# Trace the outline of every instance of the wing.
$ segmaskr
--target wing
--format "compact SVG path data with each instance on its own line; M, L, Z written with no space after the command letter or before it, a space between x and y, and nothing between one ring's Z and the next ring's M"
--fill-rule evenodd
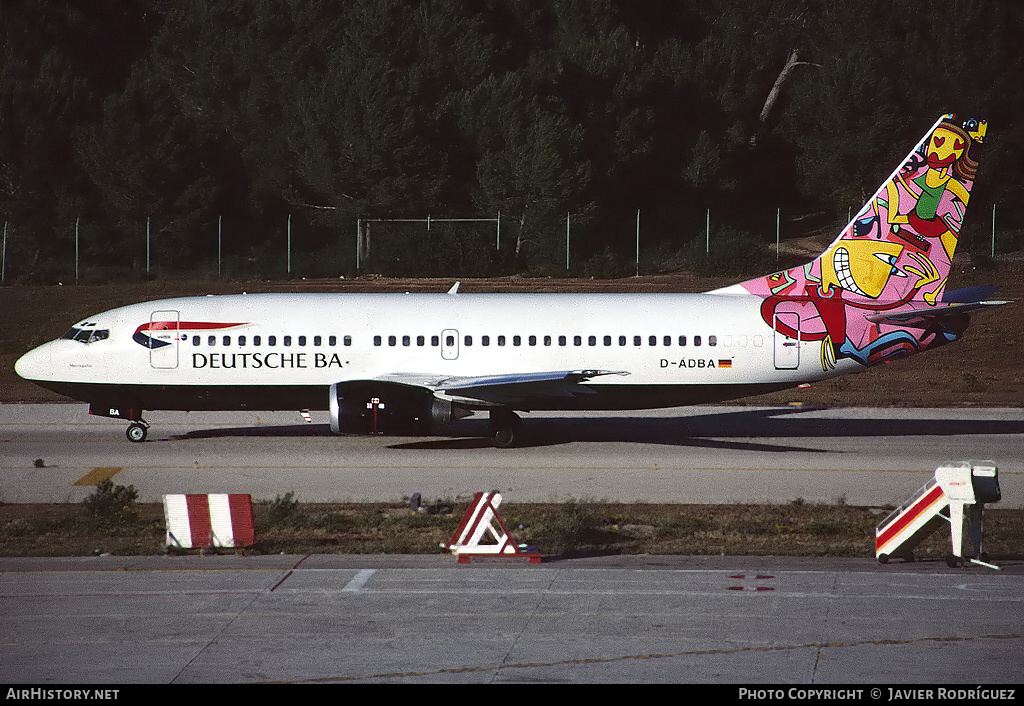
M370 380L346 381L339 385L392 384L421 389L437 396L470 404L499 405L522 405L539 398L564 397L595 394L584 383L593 378L606 375L629 375L628 371L588 370L567 370L475 376L447 376L407 373L397 373L377 377Z

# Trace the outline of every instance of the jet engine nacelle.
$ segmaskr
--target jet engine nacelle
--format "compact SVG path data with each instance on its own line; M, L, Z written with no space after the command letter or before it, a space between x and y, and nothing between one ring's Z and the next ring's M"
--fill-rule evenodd
M457 419L472 416L473 411L449 400L433 397L431 407L430 420L433 425L442 425L447 424Z
M331 384L329 392L330 426L333 433L363 433L376 434L405 430L424 429L433 426L446 424L456 419L471 415L471 411L451 401L435 397L430 391L422 388L390 382L356 381Z

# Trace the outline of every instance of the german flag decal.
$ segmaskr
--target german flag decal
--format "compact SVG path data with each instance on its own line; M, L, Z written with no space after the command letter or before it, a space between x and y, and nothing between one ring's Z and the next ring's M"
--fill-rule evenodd
M719 359L717 367L721 369L721 368L730 369L732 368L732 359Z

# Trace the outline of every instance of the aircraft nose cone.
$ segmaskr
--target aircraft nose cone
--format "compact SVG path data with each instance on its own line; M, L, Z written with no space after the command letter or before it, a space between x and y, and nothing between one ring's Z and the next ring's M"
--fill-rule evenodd
M52 351L45 345L30 351L19 358L15 364L15 372L25 380L38 380L47 379L53 367Z

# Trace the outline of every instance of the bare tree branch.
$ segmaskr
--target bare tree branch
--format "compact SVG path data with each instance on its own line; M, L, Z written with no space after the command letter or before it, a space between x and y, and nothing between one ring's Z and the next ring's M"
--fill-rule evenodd
M801 65L809 65L821 68L820 64L798 61L798 49L792 49L785 65L777 77L769 93L759 116L759 121L762 127L766 124L768 118L779 96L783 85L795 67ZM754 148L760 133L760 126L750 140L750 147Z

